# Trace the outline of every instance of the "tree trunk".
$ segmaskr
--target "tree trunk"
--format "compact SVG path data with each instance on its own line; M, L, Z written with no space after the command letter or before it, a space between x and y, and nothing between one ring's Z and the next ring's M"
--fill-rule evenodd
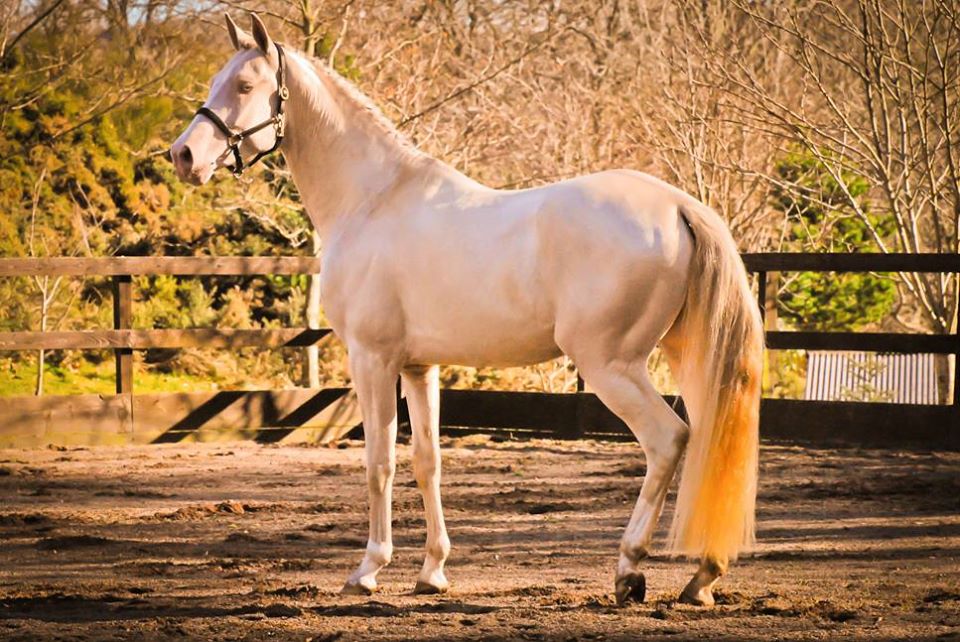
M48 277L44 277L41 289L40 326L40 331L45 332L47 328L49 312L48 285ZM45 350L41 349L38 354L38 364L35 389L35 395L40 397L43 393L45 362Z
M39 396L43 395L44 374L45 362L45 350L41 349L38 354L38 366L36 378L35 395Z

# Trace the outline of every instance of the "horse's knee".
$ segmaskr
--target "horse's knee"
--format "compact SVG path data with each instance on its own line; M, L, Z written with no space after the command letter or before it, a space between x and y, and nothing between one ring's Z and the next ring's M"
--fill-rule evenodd
M441 464L439 454L434 447L415 442L412 455L412 465L414 477L418 485L422 488L427 484L432 483L440 473L440 468Z
M394 478L396 470L396 464L393 460L368 466L367 475L368 485L371 491L383 493L392 482Z
M439 474L439 464L432 457L421 460L414 458L413 467L413 473L418 487L422 490L434 484Z

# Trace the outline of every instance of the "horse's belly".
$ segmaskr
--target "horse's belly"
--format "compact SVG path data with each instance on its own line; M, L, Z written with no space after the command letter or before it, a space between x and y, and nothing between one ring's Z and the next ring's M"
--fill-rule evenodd
M471 313L463 309L451 309L447 315L429 317L422 315L407 326L407 354L411 362L430 364L507 367L534 364L560 356L561 352L554 341L554 329L552 324L538 324L528 319L512 319L499 315Z

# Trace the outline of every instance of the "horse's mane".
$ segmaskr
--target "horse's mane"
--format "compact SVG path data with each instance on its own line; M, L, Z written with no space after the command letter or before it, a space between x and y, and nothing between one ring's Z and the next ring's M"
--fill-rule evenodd
M404 152L418 155L423 154L395 125L369 97L360 90L357 86L341 75L325 61L296 49L296 54L309 63L312 68L319 77L328 79L330 83L349 104L355 107L358 112L367 116L367 122L390 139L397 143Z

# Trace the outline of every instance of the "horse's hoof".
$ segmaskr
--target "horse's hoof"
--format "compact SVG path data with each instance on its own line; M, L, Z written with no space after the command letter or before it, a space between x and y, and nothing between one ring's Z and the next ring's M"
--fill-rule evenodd
M448 585L438 586L424 581L418 580L413 590L413 594L418 595L435 595L447 593L449 589Z
M615 579L615 592L616 602L618 606L622 606L631 601L640 603L644 602L645 598L646 587L645 576L641 573L631 573Z
M695 593L689 592L685 590L679 595L679 602L690 605L705 607L713 606L715 604L715 600L711 590L705 588Z
M341 595L370 596L375 592L377 587L375 585L371 587L366 586L360 583L353 583L347 582L343 587L340 592Z

